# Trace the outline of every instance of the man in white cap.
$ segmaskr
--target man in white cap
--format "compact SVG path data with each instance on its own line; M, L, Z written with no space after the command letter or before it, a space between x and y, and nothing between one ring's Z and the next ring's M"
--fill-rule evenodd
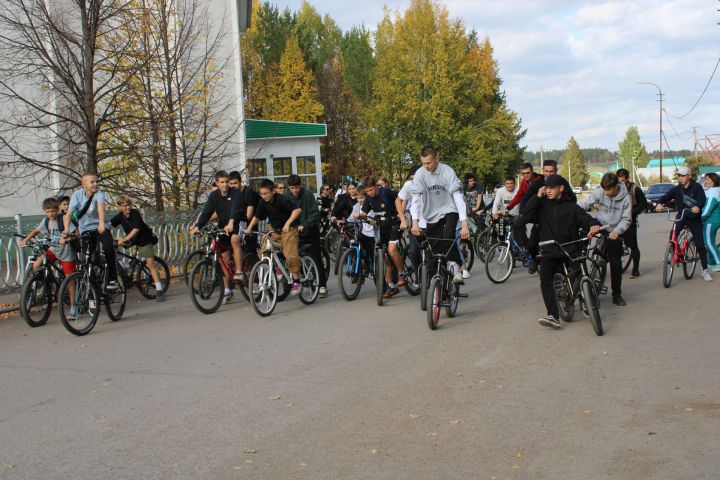
M674 199L677 212L676 218L681 219L676 226L678 232L687 225L691 232L703 268L702 276L705 281L713 281L708 269L707 254L703 236L701 214L706 201L706 197L703 187L692 179L690 169L686 167L680 167L677 172L678 184L663 195L658 201L656 211L661 212L665 204ZM687 210L689 211L683 214Z

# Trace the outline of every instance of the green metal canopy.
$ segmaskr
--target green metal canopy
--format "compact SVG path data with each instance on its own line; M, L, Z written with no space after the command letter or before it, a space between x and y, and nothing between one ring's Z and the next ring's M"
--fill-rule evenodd
M326 124L319 124L292 122L261 120L253 120L245 120L245 132L246 140L276 139L279 138L302 138L323 137L327 136L327 128Z

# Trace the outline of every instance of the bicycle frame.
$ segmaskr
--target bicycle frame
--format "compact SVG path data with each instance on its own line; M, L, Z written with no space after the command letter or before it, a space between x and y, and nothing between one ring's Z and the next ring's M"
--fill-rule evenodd
M675 219L670 219L673 223L671 234L669 242L674 244L673 266L679 264L685 264L685 255L687 247L692 236L686 224L678 235L677 224L684 219L685 212L689 211L685 209L679 218Z

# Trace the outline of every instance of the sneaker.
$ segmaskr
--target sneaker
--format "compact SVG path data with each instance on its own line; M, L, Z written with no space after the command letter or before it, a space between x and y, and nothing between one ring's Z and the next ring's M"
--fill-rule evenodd
M300 284L296 282L294 283L293 284L290 292L290 296L298 296L300 293Z
M406 274L404 273L400 274L399 273L396 284L399 288L399 286L403 286L406 282Z
M626 306L626 303L622 297L623 296L617 295L613 295L612 302L614 305L621 306Z
M538 320L538 323L543 326L548 327L555 329L561 329L561 325L559 321L552 315L547 315L547 316Z
M236 272L233 278L234 281L238 283L243 283L244 281L244 272L240 271L239 271L237 272Z
M351 278L351 284L355 285L356 284L358 283L358 276L356 275L352 275Z
M275 271L276 279L279 281L281 281L283 277L282 271L281 271L279 267L275 267Z
M390 298L394 296L399 293L399 289L397 287L393 287L386 290L383 295L384 298Z
M319 296L320 298L324 298L327 297L328 293L327 288L325 287L320 287L319 290Z
M531 274L535 274L538 270L538 264L535 259L532 259L528 268L528 273Z
M78 316L77 306L72 306L69 311L67 317L68 319L73 320L77 320Z
M702 275L703 279L707 282L712 281L713 279L708 270L706 269L702 271Z
M455 272L453 276L453 283L457 285L464 285L463 274L460 272Z
M471 276L470 272L465 268L466 269L462 269L462 274L461 274L463 279L469 279Z
M232 302L234 295L231 291L230 293L225 293L225 295L223 299L223 304L228 304Z
M110 281L107 283L106 290L117 290L119 287L118 282L116 281Z
M640 276L640 272L636 270L632 271L629 277L629 278L633 279L634 278L638 278Z
M156 301L159 302L163 302L165 299L165 291L163 290L158 290L156 294Z

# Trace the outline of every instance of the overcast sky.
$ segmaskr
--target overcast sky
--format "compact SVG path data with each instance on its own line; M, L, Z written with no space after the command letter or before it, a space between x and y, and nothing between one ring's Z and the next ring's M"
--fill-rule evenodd
M614 151L630 125L638 126L642 140L650 151L659 146L659 117L656 88L650 85L637 85L636 82L654 82L662 88L672 126L664 119L664 129L668 144L673 149L692 148L691 128L696 126L701 143L707 134L720 134L720 116L716 113L720 92L720 70L697 108L683 119L676 118L688 112L701 94L720 56L719 2L715 0L678 0L588 1L548 0L541 1L499 0L445 0L451 15L462 18L468 29L475 28L481 37L488 36L493 44L510 107L519 113L528 132L525 141L530 150L564 148L570 136L574 136L582 147L605 147ZM383 15L383 5L404 11L410 1L382 0L310 0L311 4L322 14L328 13L345 29L363 23L372 30ZM302 0L270 0L277 5L296 10Z

